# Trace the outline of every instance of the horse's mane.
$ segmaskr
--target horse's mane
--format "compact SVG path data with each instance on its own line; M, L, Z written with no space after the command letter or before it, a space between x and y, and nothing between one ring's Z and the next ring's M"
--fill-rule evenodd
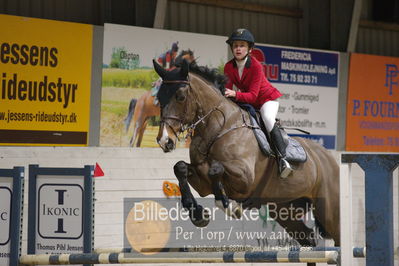
M192 63L190 63L189 71L199 76L212 83L213 83L214 86L223 96L225 91L225 87L224 86L227 80L226 76L219 73L217 69L215 68L209 68L206 66L198 66L194 60Z

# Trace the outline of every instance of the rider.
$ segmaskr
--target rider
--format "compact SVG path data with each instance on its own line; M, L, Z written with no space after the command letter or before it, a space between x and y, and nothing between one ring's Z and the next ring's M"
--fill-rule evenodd
M225 64L224 73L228 77L228 81L226 85L225 96L232 98L239 102L250 104L255 108L259 110L267 131L276 150L280 176L284 178L288 176L292 171L291 166L285 158L286 154L286 145L276 122L276 117L279 107L279 102L275 100L282 95L267 79L262 69L262 65L253 57L249 54L254 46L254 38L250 31L246 29L238 29L234 31L226 42L230 47L234 58Z
M168 70L175 68L175 61L179 47L178 46L178 41L173 43L171 49L162 54L158 57L157 62L164 68ZM160 77L157 81L153 82L151 91L151 95L154 96L154 105L158 105L160 103L159 102L156 96L159 90L162 80Z
M176 58L179 47L178 46L178 41L173 43L171 49L164 53L159 56L157 62L164 68L168 70L174 67L175 63L175 58Z

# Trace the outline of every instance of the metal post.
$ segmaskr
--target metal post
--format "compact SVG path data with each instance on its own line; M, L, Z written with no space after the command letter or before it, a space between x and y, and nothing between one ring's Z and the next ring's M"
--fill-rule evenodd
M363 0L355 0L352 15L352 19L349 34L347 49L347 52L354 52L356 47L357 35L359 25L362 3Z
M340 167L340 228L341 252L340 261L341 265L352 265L353 255L352 247L353 243L352 234L352 182L351 169L351 165L343 164Z
M357 163L365 172L365 191L366 221L366 266L394 265L394 242L393 237L394 233L393 220L393 172L399 163L399 154L342 154L342 163Z
M164 27L166 14L167 6L167 0L157 0L156 9L154 20L154 24L153 27L156 28L163 29Z

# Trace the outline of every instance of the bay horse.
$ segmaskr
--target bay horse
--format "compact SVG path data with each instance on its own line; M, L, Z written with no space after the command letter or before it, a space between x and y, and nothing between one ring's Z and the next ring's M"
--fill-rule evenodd
M148 121L152 117L160 117L160 110L159 105L154 104L155 97L149 89L141 96L137 99L133 98L129 103L128 114L124 120L125 128L126 132L127 132L131 123L133 124L133 134L130 140L130 145L131 147L135 146L140 148L143 137ZM195 61L194 55L192 50L188 49L189 50L182 50L180 54L175 59L176 64L182 63L183 58L189 62Z
M224 90L219 88L224 77L220 75L214 75L206 68L185 62L180 68L170 71L164 69L154 61L155 71L162 77L163 82L157 95L161 105L161 122L157 138L158 143L164 152L170 152L175 149L178 136L187 128L193 133L189 150L190 163L179 161L174 166L174 172L179 182L182 196L181 200L183 207L189 210L191 220L195 226L206 226L209 222L209 215L202 206L198 204L191 192L189 184L203 197L214 193L216 205L221 207L230 216L239 218L242 213L242 208L260 208L262 204L271 203L277 205L276 214L285 208L306 208L308 202L313 205L312 211L322 236L333 239L337 247L340 243L339 224L339 167L331 153L319 144L304 138L295 138L303 147L308 155L305 163L293 163L294 171L286 178L281 178L278 173L278 167L275 159L262 153L249 123L249 115L235 103L223 96ZM274 218L300 245L316 245L313 229L308 228L301 219L285 219L278 215Z

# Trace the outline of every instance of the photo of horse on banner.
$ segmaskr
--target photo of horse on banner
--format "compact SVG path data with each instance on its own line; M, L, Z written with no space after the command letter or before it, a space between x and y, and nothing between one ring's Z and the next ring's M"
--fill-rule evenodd
M126 27L120 27L120 25L106 24L104 32L104 39L102 63L102 76L100 126L100 146L159 148L156 137L158 131L160 110L155 96L159 87L159 77L153 69L152 60L156 60L164 69L173 69L182 57L189 61L195 60L199 63L221 70L227 59L227 51L223 36L210 35L194 33L162 30L132 26ZM179 148L187 147L186 140L178 143ZM207 45L203 46L205 41ZM211 51L208 46L212 47Z
M128 113L124 121L126 133L132 123L132 131L133 133L129 143L130 146L140 147L142 142L143 136L149 120L150 118L159 117L160 115L160 110L159 103L156 97L158 91L161 83L161 78L153 82L153 88L144 93L142 96L137 99L135 98L131 99L128 109ZM175 65L181 63L183 59L187 60L189 62L195 62L194 54L192 50L188 49L189 50L182 50L173 62L173 63L169 69L173 69ZM158 62L164 65L161 57Z

